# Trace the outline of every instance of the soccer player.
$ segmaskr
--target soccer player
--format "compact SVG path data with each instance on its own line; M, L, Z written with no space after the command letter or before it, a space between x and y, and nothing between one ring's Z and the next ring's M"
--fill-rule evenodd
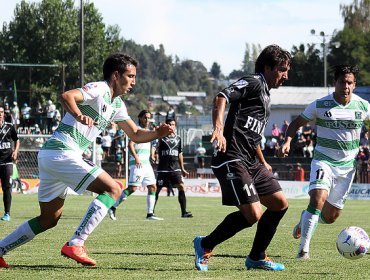
M298 129L310 122L314 122L317 129L317 141L311 166L309 192L310 199L307 209L302 212L300 222L294 227L293 237L300 240L297 258L303 260L309 259L309 250L310 242L318 223L329 224L334 223L341 213L347 196L356 172L356 157L359 150L360 136L364 121L370 117L370 110L368 101L362 99L353 93L356 83L356 78L359 71L357 66L345 65L334 66L334 78L335 92L309 104L306 108L289 126L286 133L285 140L279 151L279 156L285 156L289 154L291 141Z
M83 159L82 154L84 150L92 144L100 134L113 120L135 142L148 142L154 139L168 135L173 130L167 125L163 125L152 131L139 129L128 115L126 107L120 96L126 94L135 86L137 61L128 55L121 53L114 53L106 59L103 66L104 81L89 83L82 88L70 90L61 94L60 101L66 112L58 128L43 146L38 155L40 182L38 194L40 209L40 215L25 222L14 231L0 241L0 267L9 267L2 255L33 239L38 234L55 226L61 217L68 186L80 194L86 190L99 194L90 204L85 215L69 241L62 247L61 254L76 261L82 265L95 266L97 262L87 255L85 247L85 241L106 215L109 209L121 195L121 190L119 186L108 173L88 160Z
M258 222L257 229L252 248L245 262L247 269L263 269L277 271L284 270L284 265L272 261L265 252L275 233L278 225L288 208L288 203L278 182L273 175L271 166L265 161L260 146L261 139L270 114L270 89L279 87L288 77L291 59L290 53L275 45L270 45L265 48L258 57L255 64L255 74L245 76L221 91L215 97L212 115L214 130L211 137L215 150L212 160L211 167L221 186L223 205L236 206L238 210L231 213L207 236L198 236L194 239L195 257L195 265L198 270L208 271L208 261L213 249L219 244L230 238L240 231ZM227 102L231 104L224 125L224 115ZM264 212L262 206L267 207Z
M161 189L165 186L171 186L178 189L178 200L180 205L182 218L192 218L193 216L191 212L187 211L186 206L186 199L183 180L182 176L185 176L189 174L185 169L184 164L181 141L181 137L175 133L176 129L176 120L172 119L167 119L166 124L170 125L174 132L165 137L159 139L158 144L157 150L158 156L159 161L157 169L157 182L156 203L157 203Z
M135 143L134 141L130 140L128 145L130 150L129 167L129 174L128 188L124 190L114 206L109 209L108 214L112 220L116 220L116 208L129 196L136 191L137 187L144 186L148 187L147 204L147 214L146 219L149 220L164 220L163 219L154 215L155 197L157 188L156 185L156 180L152 166L150 161L153 160L152 149L151 142L143 143ZM149 130L149 128L151 117L151 113L147 110L142 110L138 116L139 127L144 130Z
M4 214L1 219L3 221L10 221L10 214L12 198L12 182L13 164L17 159L18 153L20 146L20 141L18 137L17 133L13 124L9 122L5 122L5 112L4 107L0 107L0 177L3 194Z

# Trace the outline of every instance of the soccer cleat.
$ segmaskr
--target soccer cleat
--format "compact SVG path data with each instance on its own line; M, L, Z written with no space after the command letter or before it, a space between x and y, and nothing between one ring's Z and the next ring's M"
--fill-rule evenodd
M159 217L158 217L153 214L147 214L146 220L158 220L159 221L164 219Z
M212 251L207 249L204 249L201 245L201 240L205 237L203 236L197 236L193 241L195 252L195 266L197 270L202 271L208 271L208 263L209 259L212 255Z
M181 217L184 218L193 218L193 216L191 212L186 212L184 213L183 213Z
M293 238L298 239L301 237L301 224L302 218L304 211L304 209L301 214L300 221L295 226L293 229L292 236L293 234Z
M111 207L108 211L108 216L109 214L110 219L115 220L113 221L117 220L116 216L115 212L116 214L116 209L115 207Z
M309 254L308 252L300 251L297 256L296 258L300 260L308 260L310 259Z
M281 271L285 269L285 266L282 264L273 262L270 258L266 256L265 259L256 261L253 261L248 255L245 262L245 264L248 270L251 269L261 269L275 271Z
M5 213L1 219L1 220L6 221L10 221L10 219L11 219L9 214L7 213Z
M3 258L4 257L0 257L0 269L3 268L10 268L10 267Z
M96 265L96 261L92 259L87 255L85 246L69 246L67 241L67 243L62 247L61 251L61 255L66 256L64 257L70 258L85 266L94 266Z

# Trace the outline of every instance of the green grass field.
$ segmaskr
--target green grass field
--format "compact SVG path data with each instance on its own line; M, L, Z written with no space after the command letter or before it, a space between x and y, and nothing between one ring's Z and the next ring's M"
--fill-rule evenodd
M63 258L60 254L61 247L73 234L93 196L67 196L64 213L57 227L38 236L32 241L6 255L6 261L14 267L8 270L0 269L0 279L152 279L321 279L370 279L370 263L369 254L360 260L350 261L340 256L335 247L336 236L344 227L352 225L361 226L370 234L369 201L348 201L341 217L332 225L319 225L311 245L311 260L304 262L295 260L298 242L291 237L291 230L299 218L301 210L307 206L307 200L290 200L290 208L281 222L276 235L267 251L273 259L286 265L286 270L282 272L274 272L255 270L246 270L244 266L245 257L249 252L256 227L244 230L215 249L215 256L210 259L209 272L199 272L194 269L194 261L192 241L195 236L208 234L234 208L221 206L219 198L188 198L188 208L195 216L191 219L180 218L180 211L177 197L161 196L156 211L157 216L164 217L165 221L145 221L146 198L141 196L131 196L117 211L118 221L112 221L107 217L94 232L86 243L89 255L98 262L97 268L84 267L69 259ZM13 230L25 220L38 215L37 195L13 195L12 219L9 223L0 221L1 238Z

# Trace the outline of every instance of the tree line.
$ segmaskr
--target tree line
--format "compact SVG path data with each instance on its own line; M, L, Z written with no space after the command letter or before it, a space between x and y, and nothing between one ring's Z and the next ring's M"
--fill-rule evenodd
M45 0L31 3L24 0L15 6L13 19L9 22L4 22L0 34L0 63L11 63L54 65L53 67L21 66L0 66L0 97L12 100L16 84L19 103L28 102L32 105L40 100L44 104L48 99L56 100L60 91L78 87L80 79L79 8L74 6L74 0ZM199 61L189 59L181 60L176 56L165 55L165 46L161 45L157 48L152 45L140 45L124 38L118 25L105 25L102 16L92 2L84 3L85 57L84 81L102 80L102 63L109 54L115 51L124 51L139 60L138 79L134 96L128 97L130 112L135 114L140 110L148 107L148 95L176 95L177 91L203 91L208 94L204 105L206 109L210 108L214 94L231 80L236 79L248 73L254 72L254 61L262 49L260 45L246 43L244 57L240 68L226 74L222 73L220 65L215 61L209 70ZM333 65L346 63L358 65L361 70L357 85L365 85L370 83L370 4L370 0L355 0L349 5L340 5L344 26L342 30L335 30L325 46L318 44L300 44L291 48L293 59L289 79L285 85L290 86L323 86L323 47L327 52L328 86L332 82L330 69ZM163 104L156 108L150 108L156 111L166 110L167 106ZM195 108L186 108L183 104L178 108L198 113Z

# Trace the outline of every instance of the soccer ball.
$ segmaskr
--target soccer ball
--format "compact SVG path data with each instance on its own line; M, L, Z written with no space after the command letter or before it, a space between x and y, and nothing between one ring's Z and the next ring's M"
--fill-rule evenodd
M346 228L342 230L338 236L336 241L336 245L337 249L341 255L348 259L358 259L364 256L367 252L369 250L370 244L369 236L367 234L362 228L354 226Z

